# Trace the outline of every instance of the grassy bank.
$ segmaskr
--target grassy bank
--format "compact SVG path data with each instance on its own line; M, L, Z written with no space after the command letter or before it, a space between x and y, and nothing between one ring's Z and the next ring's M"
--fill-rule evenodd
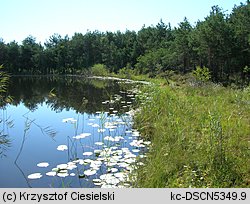
M242 90L235 90L212 84L200 86L171 86L158 84L146 88L142 91L149 94L141 96L143 104L136 116L135 121L136 126L144 137L149 138L152 142L152 146L144 165L137 172L138 179L134 187L250 187L249 145L250 135L250 91L249 87Z

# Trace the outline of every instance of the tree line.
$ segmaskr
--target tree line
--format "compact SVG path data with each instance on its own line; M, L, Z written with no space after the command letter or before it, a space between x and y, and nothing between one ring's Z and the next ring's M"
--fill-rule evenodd
M227 81L231 79L249 79L250 69L250 7L249 0L246 2L234 7L230 14L226 14L221 7L213 6L209 14L203 21L199 21L193 26L186 18L176 27L172 28L170 23L166 25L162 20L155 26L143 27L137 32L128 30L125 32L103 32L95 31L84 34L80 33L75 33L71 38L57 34L52 35L44 44L38 43L33 36L28 36L20 45L16 42L5 43L3 39L0 42L0 62L10 74L75 74L84 73L95 64L102 64L106 66L109 71L117 73L120 69L127 70L132 70L138 74L147 74L152 77L171 70L178 73L186 73L192 71L198 66L208 68L214 81Z

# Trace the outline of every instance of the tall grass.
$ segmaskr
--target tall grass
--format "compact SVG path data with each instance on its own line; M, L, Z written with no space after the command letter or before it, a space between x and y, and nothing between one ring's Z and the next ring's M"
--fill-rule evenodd
M215 85L206 85L208 86L197 87L185 86L172 88L168 86L154 86L146 88L143 92L150 93L142 99L144 104L136 115L135 122L136 127L140 130L141 134L152 141L152 147L146 159L146 165L140 168L137 172L137 180L134 187L246 187L250 185L249 147L250 133L250 89L236 90Z

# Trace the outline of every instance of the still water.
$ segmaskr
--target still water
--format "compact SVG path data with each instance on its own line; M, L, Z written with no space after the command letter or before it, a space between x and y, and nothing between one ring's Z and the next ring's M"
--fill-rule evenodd
M14 98L12 102L1 107L0 120L0 187L100 187L106 188L117 187L130 187L133 176L134 169L143 164L143 159L150 143L140 138L140 133L132 128L133 124L132 118L136 104L137 84L107 80L88 79L72 77L12 77L9 86L8 94Z

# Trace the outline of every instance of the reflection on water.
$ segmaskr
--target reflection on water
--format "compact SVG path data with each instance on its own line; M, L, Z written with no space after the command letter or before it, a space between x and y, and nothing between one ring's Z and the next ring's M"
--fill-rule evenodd
M135 84L119 83L114 81L94 80L72 77L51 78L25 77L12 77L8 93L14 99L11 104L7 104L2 108L1 123L3 130L0 137L0 154L6 156L1 158L0 187L124 187L128 187L134 178L128 177L138 165L144 165L141 161L149 143L141 139L138 131L132 129L133 122L132 118L136 92Z

